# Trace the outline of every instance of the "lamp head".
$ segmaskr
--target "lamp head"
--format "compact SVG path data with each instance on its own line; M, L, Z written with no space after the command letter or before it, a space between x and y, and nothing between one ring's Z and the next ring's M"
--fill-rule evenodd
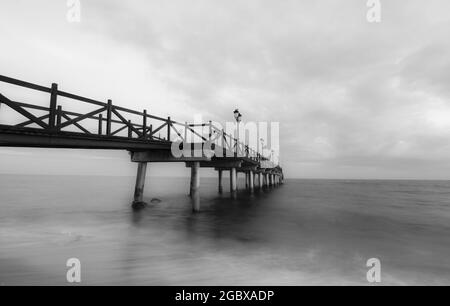
M238 109L235 109L233 113L234 114L234 118L237 120L240 113Z

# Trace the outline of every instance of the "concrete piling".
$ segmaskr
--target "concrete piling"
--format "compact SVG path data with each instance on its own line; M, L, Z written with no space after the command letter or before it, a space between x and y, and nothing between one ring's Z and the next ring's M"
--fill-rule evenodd
M194 169L191 164L191 177L190 182L189 195L192 199L193 184L194 170Z
M146 203L144 203L143 198L145 182L147 167L147 162L139 162L138 165L136 180L135 190L134 195L134 200L131 206L135 209L137 209L145 207Z
M237 175L236 168L231 168L230 173L230 191L233 197L236 196L237 192Z
M218 190L219 194L222 194L223 192L223 186L222 182L223 176L223 170L218 170Z
M193 209L194 212L199 212L200 210L200 189L199 191L200 185L200 177L199 172L200 166L200 162L193 162L191 168L191 193Z
M253 171L249 171L248 175L249 181L250 194L251 193L255 192L254 191L254 178Z

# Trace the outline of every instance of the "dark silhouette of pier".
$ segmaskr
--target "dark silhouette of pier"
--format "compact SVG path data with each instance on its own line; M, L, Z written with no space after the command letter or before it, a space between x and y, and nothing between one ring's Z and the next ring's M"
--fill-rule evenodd
M144 110L138 111L115 105L112 100L102 102L59 90L57 84L46 87L0 75L0 82L11 84L23 89L49 94L48 106L11 100L0 92L0 112L7 107L24 117L22 122L11 124L0 123L0 147L28 147L53 148L128 150L131 156L131 161L138 164L136 183L134 195L133 208L144 207L143 197L147 164L159 162L182 162L191 168L190 194L194 211L200 211L200 196L199 192L200 178L200 168L214 168L218 173L218 192L223 193L223 171L230 171L230 193L234 198L237 194L237 173L244 173L246 178L246 187L249 192L282 184L284 179L282 168L266 156L230 135L210 122L198 124L180 123L169 118L164 118L153 115ZM69 111L74 102L81 103L94 109L84 113ZM174 144L173 135L178 135L177 141L182 140L180 145L176 142L177 149L186 154L174 157L173 150ZM207 135L197 132L197 128L208 129ZM213 151L217 154L207 154Z

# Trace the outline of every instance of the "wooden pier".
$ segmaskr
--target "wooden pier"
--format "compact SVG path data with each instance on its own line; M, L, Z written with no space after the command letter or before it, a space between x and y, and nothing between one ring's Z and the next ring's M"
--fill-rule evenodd
M24 89L49 94L48 106L11 100L0 92L0 113L7 107L23 117L23 121L12 124L0 124L0 147L28 147L53 148L128 150L131 156L131 161L137 163L137 173L133 204L134 209L146 206L143 200L147 163L170 162L181 162L191 169L190 194L195 212L200 211L200 168L212 168L218 172L218 192L223 194L223 171L230 172L230 196L237 197L237 178L239 173L244 173L246 180L246 187L251 194L259 189L276 186L283 183L284 178L282 168L266 156L230 135L210 122L198 124L180 123L169 118L163 118L150 114L147 110L137 111L115 105L111 99L104 102L98 101L59 90L57 83L46 87L0 75L0 82L10 84ZM72 111L66 106L75 102L84 104L94 109L84 113ZM191 152L180 157L174 156L172 149L175 142L174 135L178 136L177 141L182 140L182 152ZM211 149L224 154L211 155L203 153ZM207 129L207 135L198 132L198 128Z

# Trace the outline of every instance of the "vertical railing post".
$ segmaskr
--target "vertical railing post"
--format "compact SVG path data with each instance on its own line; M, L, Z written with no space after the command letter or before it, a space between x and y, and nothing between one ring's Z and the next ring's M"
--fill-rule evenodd
M111 129L112 111L112 100L108 100L107 105L107 116L106 131L106 135L110 136L111 134Z
M103 115L101 114L99 114L98 129L98 135L102 135L103 119Z
M128 138L132 138L132 131L131 124L132 124L130 119L129 121L128 119Z
M167 140L170 141L171 141L170 137L171 131L171 119L172 118L168 117L167 124Z
M143 113L143 132L142 134L144 139L146 138L147 132L147 110L144 110Z
M51 93L50 91L51 96L50 98L49 117L49 123L48 123L50 131L55 131L55 122L57 110L57 101L58 85L55 83L53 83L51 87Z
M57 112L56 127L57 131L60 131L60 127L62 120L62 107L60 104L57 108Z

